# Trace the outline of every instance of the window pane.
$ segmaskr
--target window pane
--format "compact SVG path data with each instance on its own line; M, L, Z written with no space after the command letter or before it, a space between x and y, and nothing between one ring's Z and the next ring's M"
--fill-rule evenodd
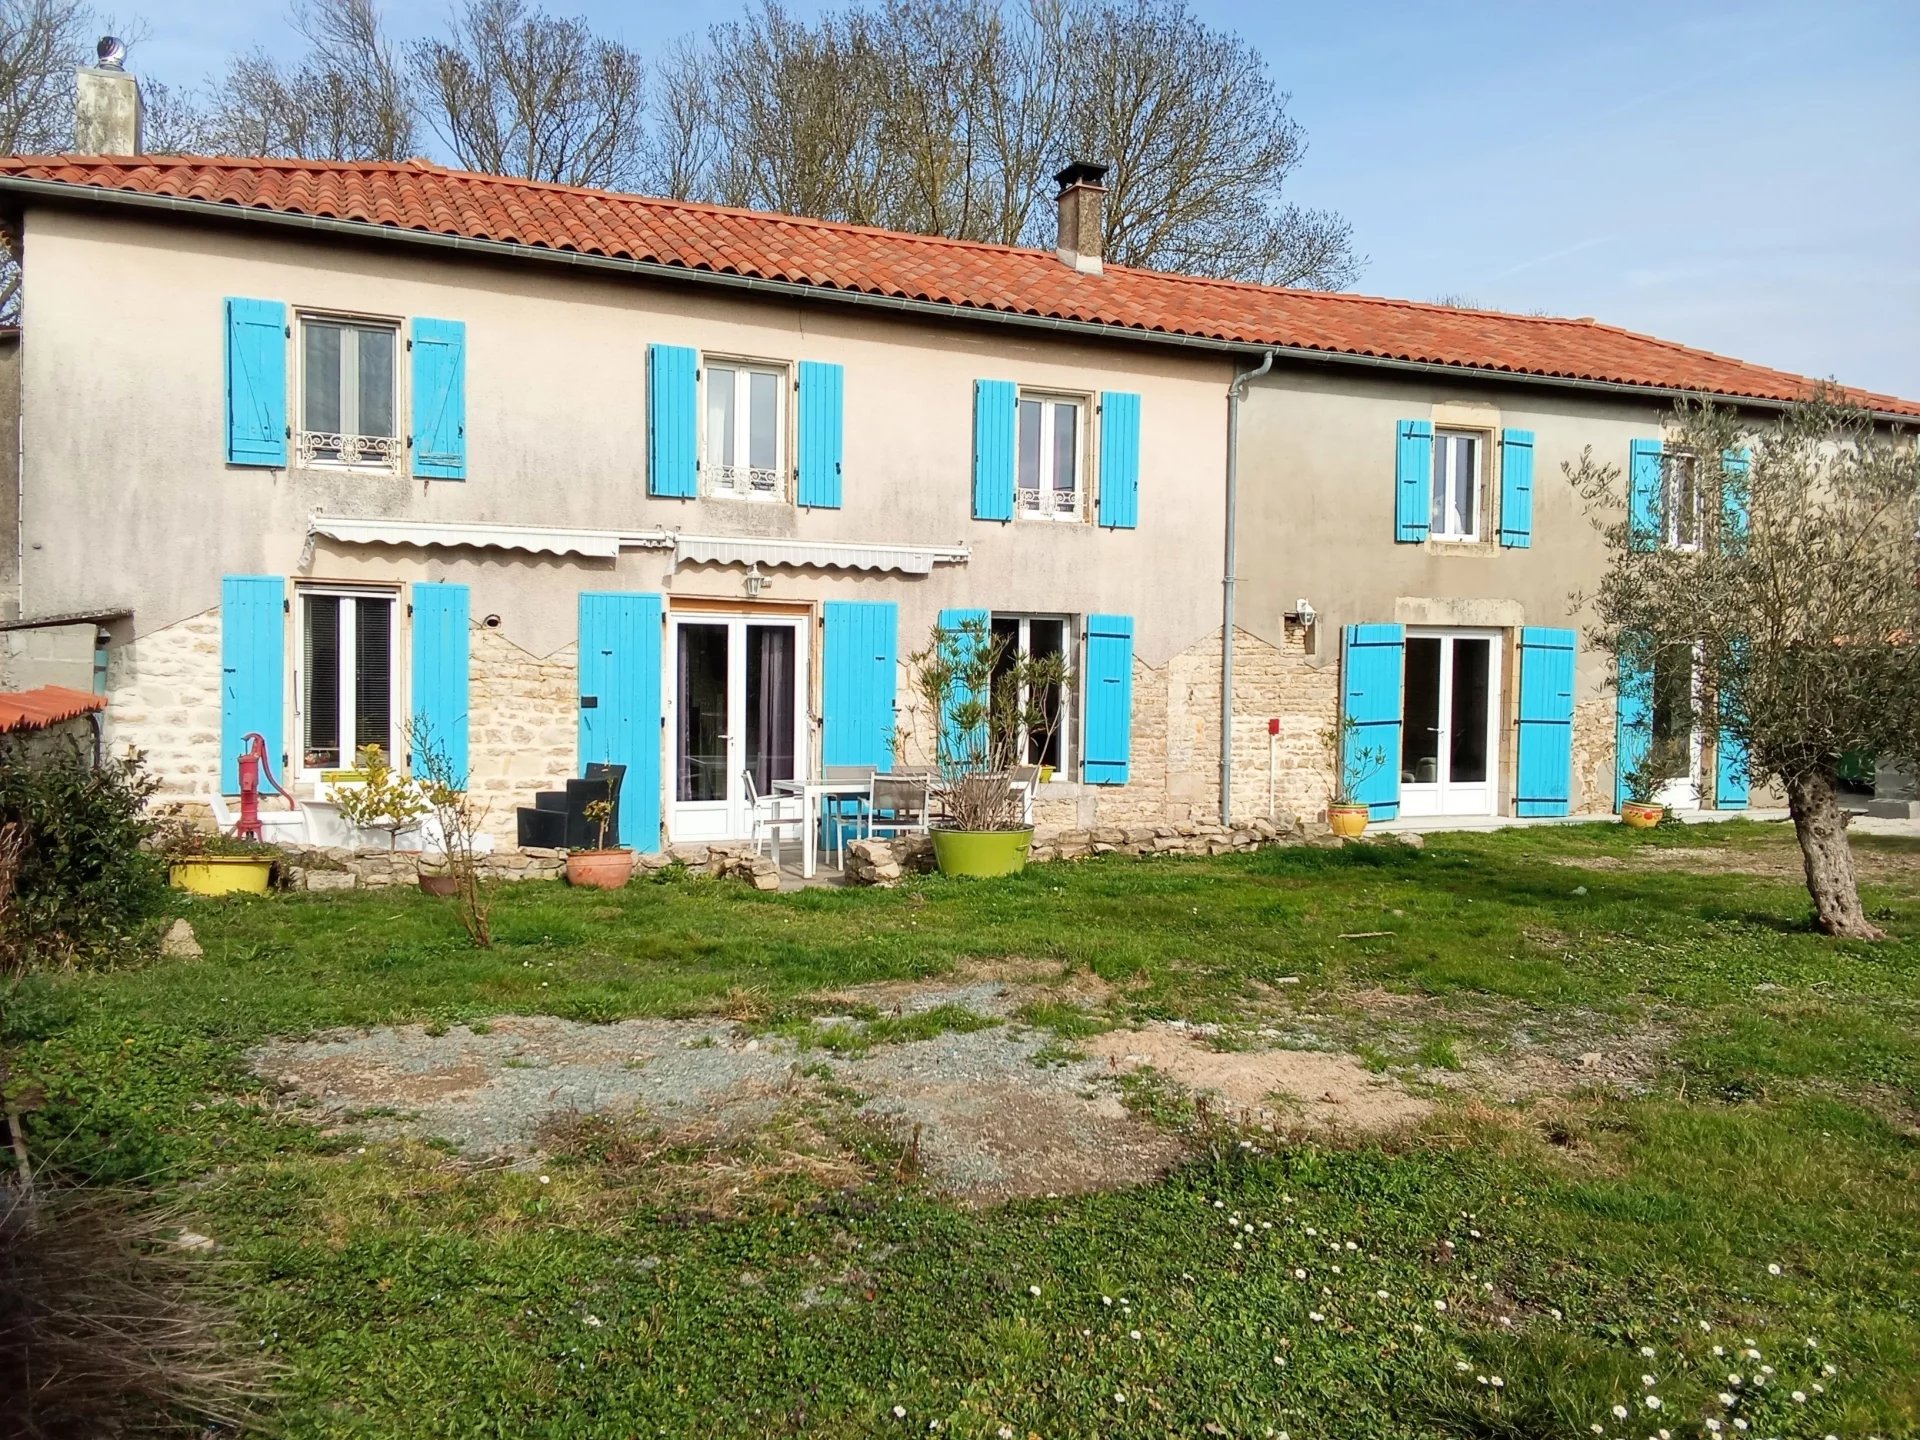
M332 596L308 596L303 602L304 627L302 673L304 733L302 738L303 764L309 768L342 768L340 752L340 599Z
M750 412L750 466L757 470L776 470L778 465L778 437L779 377L768 371L749 372L751 407Z
M1015 617L994 616L991 621L990 636L996 652L991 681L990 700L996 707L1003 704L1017 706L1019 697L1010 690L1012 674L1018 662L1020 651L1020 621ZM1025 759L1023 755L1015 755L1017 761Z
M1448 779L1453 783L1477 783L1488 779L1488 715L1491 642L1483 639L1462 639L1454 641Z
M390 437L394 436L394 381L395 333L385 329L361 329L356 332L358 347L358 400L357 433L365 436Z
M729 467L735 463L735 371L725 367L708 367L707 374L707 448L709 462L715 465Z
M1053 485L1054 491L1071 493L1076 490L1078 445L1077 424L1079 407L1071 403L1061 403L1054 406Z
M1061 764L1061 746L1066 720L1060 686L1046 686L1041 694L1030 697L1030 704L1038 709L1044 722L1029 731L1026 759L1031 763L1059 768ZM1037 660L1064 654L1066 642L1066 623L1058 620L1032 620L1030 624L1030 655Z
M1693 654L1691 646L1683 643L1661 647L1655 652L1652 679L1651 763L1659 775L1672 779L1684 779L1692 774L1692 738L1695 721L1693 686Z
M676 798L682 802L725 801L728 793L728 627L723 624L695 624L680 627L678 665L679 744Z
M1020 400L1018 408L1018 460L1019 468L1018 487L1024 491L1037 491L1041 486L1041 437L1042 405L1036 400ZM1030 500L1030 506L1038 503Z
M302 428L316 432L338 432L341 428L342 370L342 331L339 326L307 321L303 326L304 355L303 370L304 386Z
M392 737L392 688L391 601L385 598L355 598L354 695L354 750L372 744L388 750Z
M1438 765L1439 747L1441 639L1434 637L1408 637L1405 646L1405 687L1403 717L1403 783L1433 784L1439 781Z
M775 781L791 779L795 774L795 632L791 627L748 625L746 635L747 766L753 773L757 794L768 795Z
M1445 534L1448 527L1451 446L1447 436L1435 436L1433 448L1432 477L1429 520L1432 534Z
M1471 436L1454 436L1453 441L1454 453L1452 495L1453 510L1449 530L1453 534L1467 537L1477 532L1477 502L1478 440Z
M1668 535L1671 543L1682 546L1697 544L1699 508L1695 462L1691 456L1675 456L1669 458L1667 466L1667 493L1669 513Z

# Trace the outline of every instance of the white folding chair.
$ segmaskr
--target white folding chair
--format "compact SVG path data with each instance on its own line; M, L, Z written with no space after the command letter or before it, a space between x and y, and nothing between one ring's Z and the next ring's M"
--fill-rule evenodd
M743 768L742 781L751 823L751 839L757 855L761 848L763 836L771 841L772 857L777 867L781 864L781 839L790 834L795 840L802 839L802 828L807 822L803 797L778 794L760 796L751 768Z
M864 822L865 833L870 837L908 833L924 833L929 829L930 779L924 774L877 774L871 779Z

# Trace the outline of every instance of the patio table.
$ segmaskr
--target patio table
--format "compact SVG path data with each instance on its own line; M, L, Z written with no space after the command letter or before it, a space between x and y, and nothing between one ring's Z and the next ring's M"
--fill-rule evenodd
M802 827L802 877L810 880L816 873L818 837L825 802L830 799L864 798L870 793L870 778L814 778L806 780L793 779L773 781L775 793L802 796L805 821ZM1012 787L1021 794L1023 810L1030 819L1033 795L1031 786L1023 780L1013 780Z

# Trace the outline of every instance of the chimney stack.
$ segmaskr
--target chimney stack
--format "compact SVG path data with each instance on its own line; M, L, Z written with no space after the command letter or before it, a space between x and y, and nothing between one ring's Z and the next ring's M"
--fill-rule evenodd
M1104 182L1108 167L1085 161L1073 161L1054 177L1060 188L1057 200L1058 207L1057 256L1083 274L1100 275L1103 271L1104 206L1107 189Z
M124 69L125 44L113 36L104 36L96 46L98 60L95 65L79 67L77 74L75 130L76 153L105 156L132 156L142 153L142 107L137 79Z

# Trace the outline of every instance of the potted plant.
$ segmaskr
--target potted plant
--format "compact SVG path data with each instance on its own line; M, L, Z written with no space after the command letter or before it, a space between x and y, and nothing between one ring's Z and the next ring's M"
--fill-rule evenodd
M283 856L278 846L204 830L177 814L160 826L155 843L167 864L169 882L173 887L201 896L269 893L275 865Z
M582 811L588 822L596 827L595 848L570 850L566 859L566 876L571 885L608 890L619 889L627 884L634 870L636 858L631 848L621 845L607 846L607 831L617 812L617 786L611 784L608 797L589 802Z
M1624 778L1625 797L1621 807L1621 821L1632 829L1649 829L1659 824L1665 816L1667 807L1656 798L1667 784L1667 777L1660 772L1666 767L1654 765L1651 755L1629 768Z
M1370 806L1356 797L1362 786L1386 766L1386 752L1378 747L1363 747L1357 743L1360 733L1358 723L1350 715L1324 732L1334 784L1327 808L1329 828L1337 837L1358 838L1364 834L1370 818Z
M412 827L430 808L427 798L412 778L392 766L382 745L368 744L356 753L357 768L347 780L329 789L343 821L358 831L385 832L387 850L398 849L398 835Z
M1044 752L1059 724L1059 707L1046 704L1046 696L1065 694L1073 679L1062 655L1021 655L1004 636L994 636L986 619L975 617L957 627L935 626L928 647L910 657L921 699L938 726L935 754L936 785L946 818L930 827L937 864L943 874L982 877L1016 873L1024 867L1034 833L1025 816L1024 796L1012 777L1028 746Z

